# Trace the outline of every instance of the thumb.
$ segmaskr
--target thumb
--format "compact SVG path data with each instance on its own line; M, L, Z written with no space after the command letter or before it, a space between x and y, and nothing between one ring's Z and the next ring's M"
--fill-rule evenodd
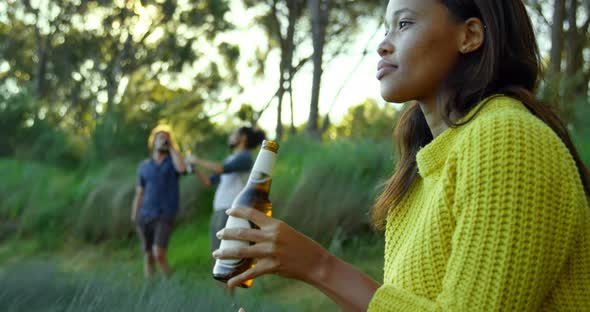
M245 312L244 308L240 308L238 312Z

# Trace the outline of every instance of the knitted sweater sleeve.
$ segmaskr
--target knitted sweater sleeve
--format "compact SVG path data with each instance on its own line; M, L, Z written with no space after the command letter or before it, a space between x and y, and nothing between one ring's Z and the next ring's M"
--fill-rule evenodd
M538 311L565 264L578 224L574 197L575 189L572 176L577 176L566 148L549 128L533 117L526 119L508 117L480 121L471 127L461 142L451 171L454 171L455 189L446 192L456 222L451 243L452 251L446 267L441 292L434 300L417 296L411 292L388 285L382 286L376 293L369 307L371 311Z

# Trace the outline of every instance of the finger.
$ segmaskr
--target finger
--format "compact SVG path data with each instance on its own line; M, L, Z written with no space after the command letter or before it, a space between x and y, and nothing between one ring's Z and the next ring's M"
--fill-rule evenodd
M238 312L245 312L244 308L240 308Z
M252 242L257 243L269 240L269 234L257 229L237 228L225 228L218 232L216 235L218 239L229 240L238 240Z
M240 218L245 219L252 222L260 227L270 224L274 219L273 219L260 211L250 208L233 208L226 211L227 214L231 216Z
M219 249L213 252L212 256L217 259L233 259L256 258L262 258L267 257L271 255L271 249L269 245L263 243L261 244L257 244L245 247L223 249Z
M228 287L236 287L241 284L249 280L251 280L263 275L271 273L272 268L266 266L259 263L259 264L239 275L230 279L227 283Z

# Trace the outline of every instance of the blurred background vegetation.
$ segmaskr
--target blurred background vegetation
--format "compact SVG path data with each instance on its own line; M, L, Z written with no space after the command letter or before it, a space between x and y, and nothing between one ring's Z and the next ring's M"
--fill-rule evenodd
M400 108L371 98L351 107L336 123L320 113L320 107L332 107L337 99L321 102L320 89L334 82L321 80L325 62L346 53L351 41L366 41L358 36L371 21L380 26L386 1L274 0L143 0L139 1L79 0L4 0L0 7L0 190L0 311L21 311L50 306L54 310L79 311L79 307L92 306L94 310L111 310L114 305L123 310L161 310L170 291L154 281L153 294L141 280L141 255L129 217L138 163L147 156L147 137L152 127L161 122L171 123L182 149L193 149L201 157L220 160L226 155L225 139L232 129L243 124L263 127L270 136L282 142L272 193L275 215L324 244L328 248L380 280L383 242L369 227L368 212L381 183L391 174L395 161L391 134ZM590 114L589 91L590 69L590 1L583 0L526 1L538 34L545 67L545 79L540 83L538 96L554 107L566 123L586 164L590 163ZM237 310L220 294L190 298L192 294L213 285L207 233L213 190L202 188L192 176L182 178L180 223L171 243L170 259L179 273L173 282L176 296L169 310ZM279 79L265 104L241 103L239 109L232 109L231 98L247 89L237 65L246 52L227 35L236 27L228 16L237 7L244 9L269 43L246 62L262 77L272 70ZM252 301L239 301L257 310L331 310L335 307L307 286L270 277L259 280L250 292L259 295ZM293 80L307 69L311 75L307 87L295 91ZM115 274L97 278L98 272L113 272L118 269L135 277L125 283ZM276 108L276 124L259 123L269 107ZM53 267L36 262L19 269L14 263L43 259L57 263ZM307 122L296 125L293 116L298 111L309 112ZM302 92L310 93L310 102L298 103L292 98ZM94 295L113 298L113 302L96 302L84 289ZM279 55L279 65L267 63L270 52ZM269 304L263 294L271 290L277 293ZM55 291L38 297L39 289ZM352 76L359 64L350 63ZM292 119L284 122L285 111Z

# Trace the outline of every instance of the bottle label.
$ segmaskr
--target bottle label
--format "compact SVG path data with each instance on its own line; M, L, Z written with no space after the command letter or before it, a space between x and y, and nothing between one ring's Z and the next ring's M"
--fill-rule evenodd
M241 218L237 218L230 215L226 224L226 228L251 228L250 222L247 220ZM237 240L222 240L220 244L220 249L231 249L235 248L246 247L250 245L250 242ZM237 266L243 259L228 259L226 260L217 260L221 263L227 266Z
M269 150L262 149L258 155L250 176L250 181L256 183L265 182L272 177L275 166L277 155Z

